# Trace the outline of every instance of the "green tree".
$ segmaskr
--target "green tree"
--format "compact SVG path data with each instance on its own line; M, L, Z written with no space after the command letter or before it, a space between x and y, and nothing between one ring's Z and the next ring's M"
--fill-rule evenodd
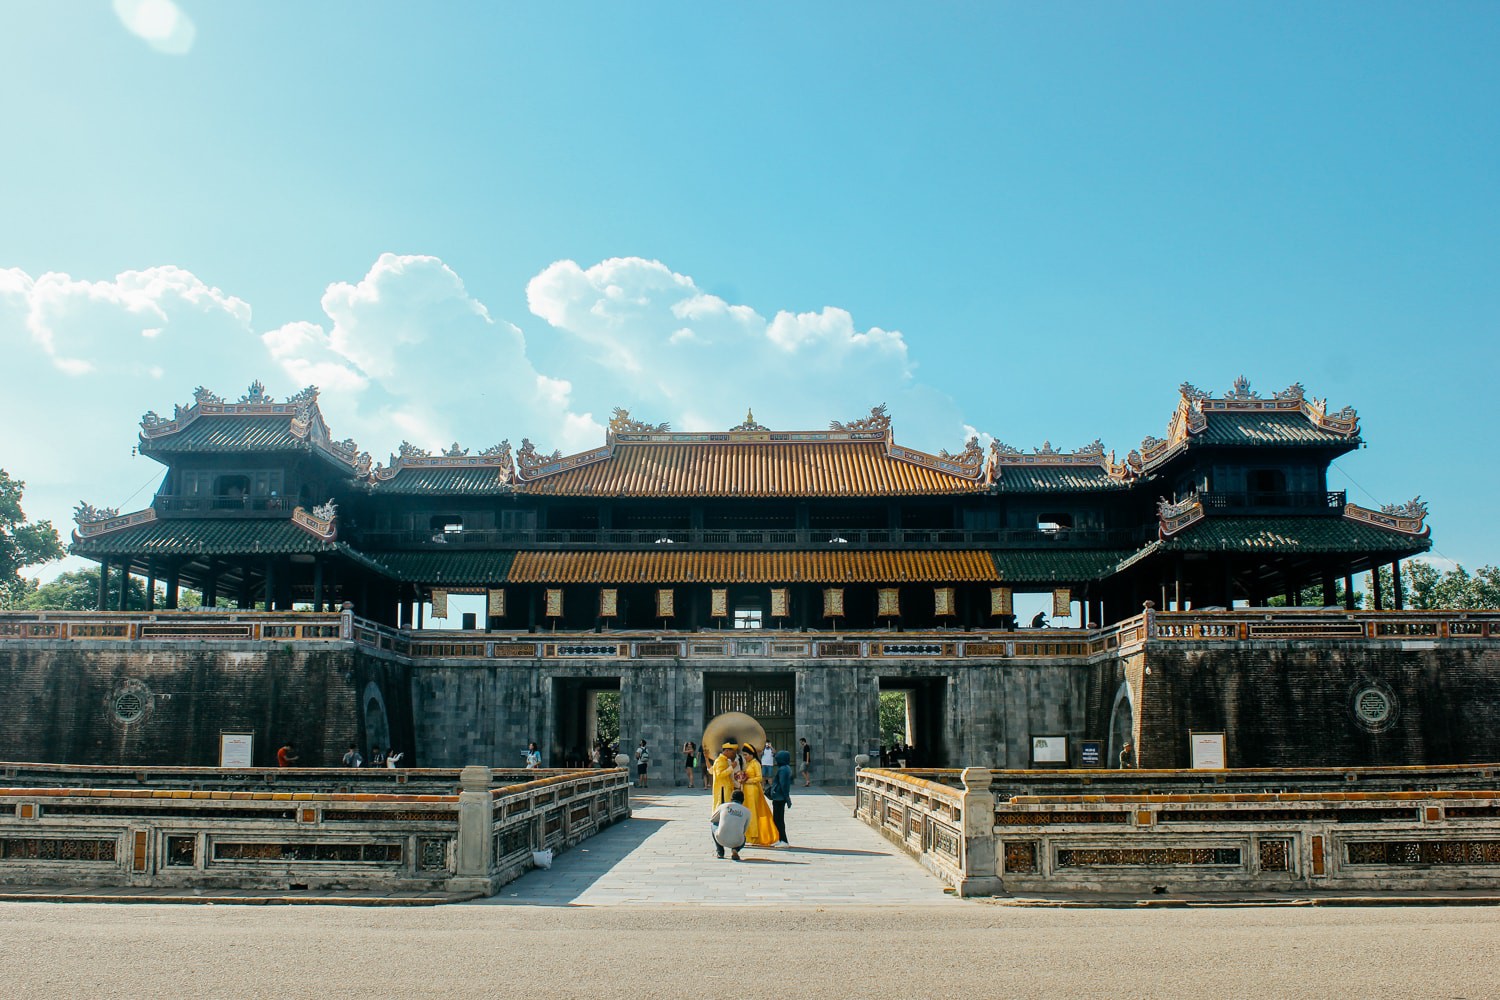
M14 605L17 609L42 611L59 610L98 611L99 568L91 567L82 570L66 572L44 585L29 580L30 588ZM129 608L139 610L146 608L146 593L144 583L139 577L131 576ZM196 591L184 588L179 591L179 610L191 610L201 607L201 595ZM110 610L118 606L118 574L111 579L112 595L110 601ZM157 583L155 607L165 609L165 586ZM227 600L221 599L218 606L226 608L233 607Z
M909 737L907 729L908 694L903 690L880 691L879 707L880 742L884 746L891 746L898 742L905 742Z
M596 708L597 730L594 736L610 744L617 742L620 734L619 719L621 695L619 691L606 690L597 692ZM613 761L607 762L612 766Z
M20 576L20 569L61 558L65 552L56 531L50 521L27 522L21 504L25 483L14 479L4 470L0 468L0 607L11 608L35 589L35 583L26 581Z

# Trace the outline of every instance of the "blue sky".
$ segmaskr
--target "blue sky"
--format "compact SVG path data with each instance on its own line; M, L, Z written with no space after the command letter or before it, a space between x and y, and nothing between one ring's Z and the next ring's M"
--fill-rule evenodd
M402 441L483 447L504 438L571 450L597 443L613 406L682 428L730 426L750 407L771 427L814 427L889 402L900 441L929 449L960 447L969 427L1017 446L1104 444L1123 453L1164 428L1182 380L1222 393L1242 373L1266 394L1299 380L1333 407L1357 406L1370 448L1341 459L1332 484L1363 504L1429 499L1437 553L1470 566L1500 562L1500 536L1488 511L1500 481L1491 451L1500 342L1500 185L1500 8L1492 4L461 4L0 0L0 93L6 95L0 175L0 338L13 365L12 412L29 414L8 438L0 465L29 482L29 512L65 523L74 502L143 506L158 468L129 454L140 413L185 401L200 382L229 396L258 375L278 397L316 381L331 425L383 459Z

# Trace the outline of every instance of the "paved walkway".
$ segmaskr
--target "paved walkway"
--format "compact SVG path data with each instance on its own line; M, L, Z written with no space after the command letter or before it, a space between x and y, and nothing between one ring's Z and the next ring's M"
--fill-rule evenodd
M739 863L715 858L709 834L709 796L703 789L631 790L632 817L558 856L550 870L535 870L501 889L499 895L470 905L516 905L595 906L636 903L741 906L935 904L964 905L944 893L943 883L864 824L852 819L852 796L798 786L787 818L794 845L788 848L746 848Z

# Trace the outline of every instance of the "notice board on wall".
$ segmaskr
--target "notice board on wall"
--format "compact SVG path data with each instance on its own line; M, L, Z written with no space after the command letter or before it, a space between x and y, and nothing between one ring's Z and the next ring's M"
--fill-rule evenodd
M219 766L225 768L253 767L254 734L249 732L220 732Z
M1221 732L1190 732L1191 769L1223 769L1227 768L1225 749L1225 734Z

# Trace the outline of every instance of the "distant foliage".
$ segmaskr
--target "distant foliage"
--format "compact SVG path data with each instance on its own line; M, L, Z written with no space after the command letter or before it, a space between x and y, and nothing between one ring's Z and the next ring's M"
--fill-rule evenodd
M1402 563L1403 604L1405 608L1419 610L1500 610L1500 567L1485 565L1471 573L1460 564L1444 572L1426 562L1408 559ZM1389 565L1378 568L1383 607L1388 610L1394 607L1394 581ZM1374 607L1373 590L1368 572L1354 578L1366 586L1354 591L1354 606L1368 610ZM1297 606L1323 606L1323 593L1320 585L1303 589L1297 597ZM1344 607L1344 588L1341 580L1337 586L1335 606ZM1279 595L1269 599L1268 604L1274 607L1288 606L1285 597Z
M906 691L881 691L879 702L879 721L881 745L889 747L899 742L907 742L907 722L908 696Z
M19 571L23 568L48 562L63 557L65 552L55 529L49 520L31 523L26 520L21 504L25 483L14 479L4 470L0 468L0 608L14 608L36 589L36 583L22 578Z

